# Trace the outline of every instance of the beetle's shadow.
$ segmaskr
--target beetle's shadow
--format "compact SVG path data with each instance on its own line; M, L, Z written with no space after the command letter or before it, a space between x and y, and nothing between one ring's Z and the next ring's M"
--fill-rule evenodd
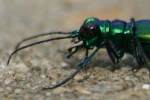
M105 68L109 70L113 70L111 69L115 67L117 69L119 69L123 67L132 68L137 66L136 62L134 58L132 56L128 55L124 57L123 58L120 62L121 63L114 65L116 64L113 64L107 54L98 54L100 55L96 55L96 57L94 57L89 65L90 66L94 67ZM74 56L70 59L65 59L65 60L70 66L74 66L80 63L81 61L81 59L77 58L79 57Z

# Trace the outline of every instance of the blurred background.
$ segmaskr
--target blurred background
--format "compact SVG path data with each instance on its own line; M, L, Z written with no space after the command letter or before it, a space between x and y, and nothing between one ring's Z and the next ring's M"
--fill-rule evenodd
M5 44L5 42L10 42L12 43L10 38L12 35L15 39L14 41L31 33L39 33L51 31L62 30L66 31L75 29L79 28L82 23L86 17L92 16L97 17L101 19L119 19L126 20L128 21L131 17L135 17L136 19L140 19L149 18L150 14L150 5L149 7L150 1L148 0L32 0L28 1L24 0L0 0L0 46Z
M108 66L112 68L112 64L106 53L101 52L93 62L94 66L92 69L82 73L74 79L74 81L70 84L52 91L48 91L44 92L40 90L41 87L46 86L53 82L59 80L60 76L67 76L75 68L70 68L65 66L70 66L79 63L80 60L75 58L71 59L71 64L66 63L64 59L64 52L69 46L68 44L70 41L58 43L56 42L46 46L40 45L38 49L32 48L23 52L19 53L15 60L12 61L11 65L6 66L6 61L9 55L12 51L17 42L21 40L26 37L40 33L43 33L53 31L71 31L77 29L79 29L85 18L93 16L93 17L97 17L100 19L107 19L111 20L116 19L121 19L127 21L129 21L132 16L137 20L140 19L150 19L150 0L0 0L0 96L1 100L23 100L23 98L27 100L66 100L77 100L77 98L81 100L99 100L99 98L104 98L101 100L139 100L149 100L150 95L150 91L143 90L143 85L145 89L150 89L148 74L144 71L136 76L130 71L126 70L121 70L114 72L114 73L108 70L103 68ZM61 48L66 49L62 51L57 50ZM134 60L127 60L131 62Z

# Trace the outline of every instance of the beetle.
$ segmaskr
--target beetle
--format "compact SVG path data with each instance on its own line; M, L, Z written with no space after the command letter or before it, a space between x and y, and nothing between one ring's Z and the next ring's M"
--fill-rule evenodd
M55 40L68 39L72 39L72 41L75 45L74 46L69 48L68 51L68 55L67 57L69 58L74 54L81 48L85 48L85 58L79 63L77 68L75 72L65 79L57 84L53 86L43 88L44 90L47 89L53 89L58 87L66 83L70 80L74 78L75 74L76 75L91 62L91 60L95 54L99 51L100 48L106 48L108 54L113 63L115 64L119 63L124 54L127 53L131 54L136 60L139 65L140 66L133 67L133 70L138 70L143 67L146 67L149 71L150 73L150 20L139 20L135 21L133 17L132 19L131 17L130 22L127 22L122 20L118 20L118 19L110 21L111 20L101 20L97 18L93 17L89 17L84 21L79 30L75 30L71 32L51 32L43 34L39 34L25 39L21 41L16 45L15 49L11 54L8 59L7 63L8 65L13 55L17 53L19 51L28 47L29 47L46 42L54 41ZM44 40L36 42L23 46L21 46L21 44L29 40L48 35L53 35L51 34L56 34L65 35L63 36L57 37ZM90 54L89 55L89 50L93 49L92 50L94 51Z

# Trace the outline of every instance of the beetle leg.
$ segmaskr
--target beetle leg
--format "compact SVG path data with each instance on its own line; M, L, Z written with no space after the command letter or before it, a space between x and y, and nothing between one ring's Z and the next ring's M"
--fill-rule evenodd
M97 48L93 51L90 56L87 57L87 56L85 58L84 61L80 63L80 65L86 65L89 64L91 62L92 57L97 53L100 48ZM87 52L87 51L86 52ZM88 53L87 53L88 54Z
M69 54L67 56L68 60L72 55L73 57L73 53L74 55L79 49L83 47L83 44L79 45L77 45L69 48L68 50Z
M134 55L139 65L136 69L138 70L143 67L145 66L149 71L150 73L150 62L145 53L143 49L143 48L138 40L134 41L137 43L134 45ZM136 46L136 44L137 44L137 45Z
M120 68L115 64L118 64L120 60L120 59L122 56L116 48L113 43L109 40L108 42L107 40L105 44L107 52L111 60L114 64L113 68L112 69L113 72L114 70Z
M113 49L111 44L110 44L108 40L105 45L106 47L107 52L110 58L114 64L117 64L119 61L118 54L117 56L116 50Z
M42 90L53 89L61 86L68 82L70 80L74 78L83 68L83 65L82 67L78 67L78 69L68 77L63 80L59 83L53 86L46 87L42 88Z
M63 80L57 84L56 85L43 88L42 89L42 90L53 89L54 89L63 85L72 79L83 69L89 64L92 58L99 49L98 47L95 51L94 49L94 52L89 56L84 58L84 59L79 65L78 63L78 67L77 70L68 77ZM87 52L87 51L86 50L86 52Z
M131 24L132 34L132 38L131 42L133 49L133 55L136 59L137 62L139 66L136 66L136 68L132 68L132 71L137 71L142 68L142 67L144 64L144 62L142 56L143 56L140 51L141 51L138 45L138 43L135 32L136 31L135 22L135 21L132 17L131 19Z
M138 67L137 65L136 69L137 71L143 67L146 67L149 71L150 74L150 62L145 53L143 49L143 48L138 40L136 40L136 44L138 45L134 45L134 56L136 59L139 65ZM133 68L133 72L135 69L135 68Z

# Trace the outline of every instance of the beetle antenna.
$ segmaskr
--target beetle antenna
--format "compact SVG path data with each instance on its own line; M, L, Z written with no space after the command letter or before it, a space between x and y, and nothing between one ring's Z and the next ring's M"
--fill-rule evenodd
M16 45L15 50L19 48L21 44L27 41L37 38L49 35L58 34L62 34L63 35L68 34L70 33L62 32L50 32L48 33L44 33L36 35L26 38L21 41Z
M29 44L21 47L13 51L10 55L8 59L7 64L8 65L13 55L17 53L19 51L32 46L43 43L48 42L55 40L59 40L63 39L72 38L72 36L65 36L61 37L58 37L49 39L43 40Z

